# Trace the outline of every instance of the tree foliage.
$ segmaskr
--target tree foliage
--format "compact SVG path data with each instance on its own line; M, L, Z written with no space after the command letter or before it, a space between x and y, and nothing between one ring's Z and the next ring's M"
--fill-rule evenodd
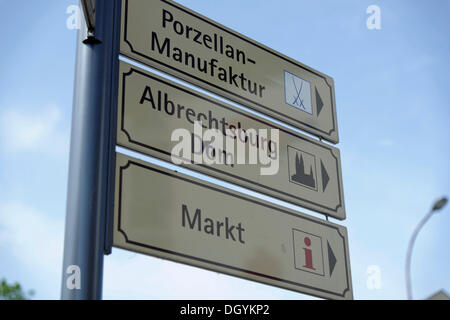
M5 279L2 279L0 283L0 300L26 300L30 299L33 294L34 296L34 292L35 291L31 290L26 293L23 290L20 284L16 282L15 284L9 285Z

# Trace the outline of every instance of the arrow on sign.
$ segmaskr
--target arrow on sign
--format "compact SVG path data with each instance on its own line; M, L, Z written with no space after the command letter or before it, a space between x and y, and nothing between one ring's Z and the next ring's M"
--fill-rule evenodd
M316 100L317 111L317 115L318 117L324 105L322 100L318 92L317 88L315 88Z
M337 261L335 256L332 250L328 241L327 240L328 254L329 266L330 274L330 278L333 272Z
M324 192L326 188L329 181L329 176L323 164L322 159L321 161L321 166L322 178L323 192Z

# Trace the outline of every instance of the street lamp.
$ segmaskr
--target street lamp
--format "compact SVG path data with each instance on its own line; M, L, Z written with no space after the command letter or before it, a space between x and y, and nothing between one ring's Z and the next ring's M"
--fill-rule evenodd
M411 237L408 248L406 260L406 277L407 295L409 300L413 299L412 298L411 279L410 272L410 268L412 251L415 240L418 234L421 229L433 214L436 211L440 210L445 206L448 201L446 197L442 197L434 202L433 206L429 212L420 222L415 229Z

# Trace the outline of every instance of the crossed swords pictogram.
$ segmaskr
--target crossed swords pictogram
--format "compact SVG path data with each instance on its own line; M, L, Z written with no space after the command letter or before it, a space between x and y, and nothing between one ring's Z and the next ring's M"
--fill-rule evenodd
M297 92L297 96L294 95L295 100L294 100L293 104L296 105L298 100L300 101L300 105L299 106L306 110L306 108L303 103L303 99L300 99L300 95L302 90L303 82L302 80L301 83L300 90L298 90L295 82L295 78L293 76L292 78L296 92Z

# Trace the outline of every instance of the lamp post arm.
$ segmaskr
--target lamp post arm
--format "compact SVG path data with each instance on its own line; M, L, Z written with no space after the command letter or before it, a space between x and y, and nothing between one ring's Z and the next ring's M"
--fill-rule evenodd
M406 260L406 270L405 274L406 276L407 296L408 300L411 300L412 298L411 277L410 272L411 261L412 251L416 238L418 234L422 228L433 214L435 210L430 210L428 214L424 216L417 226L416 227L411 237L408 248Z

